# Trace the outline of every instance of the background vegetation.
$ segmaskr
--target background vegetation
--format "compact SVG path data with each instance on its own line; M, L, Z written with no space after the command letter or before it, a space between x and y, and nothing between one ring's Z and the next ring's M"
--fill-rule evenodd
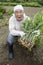
M0 0L0 5L9 5L13 6L19 4L23 5L24 6L30 6L41 7L39 6L43 5L43 0Z

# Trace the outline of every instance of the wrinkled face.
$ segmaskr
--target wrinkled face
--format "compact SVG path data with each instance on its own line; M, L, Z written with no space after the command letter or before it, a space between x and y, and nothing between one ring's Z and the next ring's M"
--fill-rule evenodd
M21 21L23 18L24 11L20 10L16 10L18 11L15 11L15 16L17 20L17 21Z

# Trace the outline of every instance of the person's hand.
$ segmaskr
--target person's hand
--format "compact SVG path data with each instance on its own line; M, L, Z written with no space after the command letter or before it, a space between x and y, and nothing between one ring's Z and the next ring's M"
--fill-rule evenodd
M24 32L20 32L21 37L22 37L26 34Z

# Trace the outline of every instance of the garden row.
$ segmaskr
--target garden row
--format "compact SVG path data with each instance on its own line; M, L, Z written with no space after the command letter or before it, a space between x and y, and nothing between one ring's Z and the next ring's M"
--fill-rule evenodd
M0 2L0 5L10 6L14 6L18 4L20 4L24 6L29 6L34 7L38 7L43 6L37 2L23 2L19 3L15 2Z
M6 12L9 17L13 12L13 10L9 9L9 11L7 13L6 10L4 7L0 7L0 19L3 19L4 14L5 14Z

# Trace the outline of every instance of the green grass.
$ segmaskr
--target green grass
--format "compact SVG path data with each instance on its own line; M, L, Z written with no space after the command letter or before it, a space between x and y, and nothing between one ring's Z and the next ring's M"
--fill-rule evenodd
M16 6L14 5L20 4L24 6L29 6L34 7L38 7L43 6L37 2L24 2L20 3L12 2L0 2L0 5L11 6Z
M6 11L6 9L2 7L0 7L0 19L2 19L4 14Z
M9 11L7 12L9 16L11 16L13 12L13 9L9 9Z

